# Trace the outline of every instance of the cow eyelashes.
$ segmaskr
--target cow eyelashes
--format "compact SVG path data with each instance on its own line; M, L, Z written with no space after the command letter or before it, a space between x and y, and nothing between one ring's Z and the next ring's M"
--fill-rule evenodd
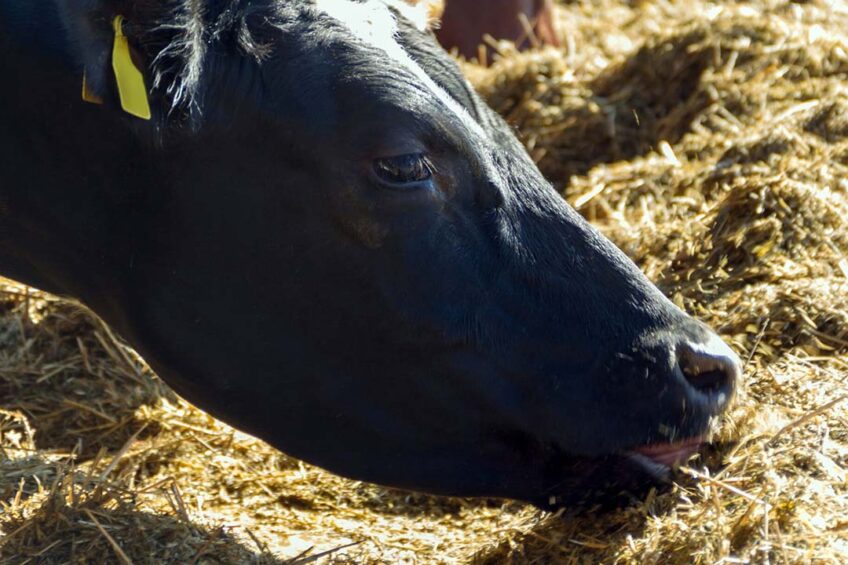
M434 170L432 163L424 154L414 153L402 155L376 159L373 164L374 173L380 181L394 188L416 188L432 178Z

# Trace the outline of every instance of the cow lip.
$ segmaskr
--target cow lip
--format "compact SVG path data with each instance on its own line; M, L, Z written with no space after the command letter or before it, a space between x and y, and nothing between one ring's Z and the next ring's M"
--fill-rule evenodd
M699 436L680 441L647 445L631 449L629 453L631 456L643 462L648 461L655 465L661 466L667 469L676 467L685 462L696 453L704 442L704 438Z

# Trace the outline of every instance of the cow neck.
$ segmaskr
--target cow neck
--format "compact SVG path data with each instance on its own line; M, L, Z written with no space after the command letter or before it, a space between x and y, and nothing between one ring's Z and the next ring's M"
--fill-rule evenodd
M51 10L36 11L24 5L45 3L0 0L0 74L5 86L0 91L0 274L57 293L71 295L93 305L108 287L114 288L114 277L119 277L133 226L133 201L143 190L155 164L122 117L81 100L81 72L66 56L56 56L52 43L32 45L26 38L28 28L66 42L64 30ZM37 23L24 23L25 15L34 15Z
M59 16L58 8L53 0L48 1L40 0L0 0L0 28L7 39L13 42L24 45L31 49L49 57L59 60L68 65L73 64L73 59L68 48L67 32Z

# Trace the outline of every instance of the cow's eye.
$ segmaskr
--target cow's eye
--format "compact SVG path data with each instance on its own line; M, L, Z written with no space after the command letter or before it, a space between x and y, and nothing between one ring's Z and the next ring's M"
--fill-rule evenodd
M373 166L374 172L380 181L393 187L404 188L416 188L432 178L433 170L432 165L424 154L407 154L396 156L376 159Z

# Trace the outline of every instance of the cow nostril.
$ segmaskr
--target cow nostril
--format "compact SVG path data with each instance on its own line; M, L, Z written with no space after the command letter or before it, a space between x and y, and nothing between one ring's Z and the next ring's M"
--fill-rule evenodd
M741 364L737 355L722 341L718 337L713 335L706 343L684 342L677 346L677 364L688 384L700 393L712 396L724 394L726 398L732 392L741 373Z
M728 373L722 369L715 369L702 372L696 367L689 368L685 365L681 365L683 373L689 383L700 391L707 392L715 392L727 385L728 377Z

